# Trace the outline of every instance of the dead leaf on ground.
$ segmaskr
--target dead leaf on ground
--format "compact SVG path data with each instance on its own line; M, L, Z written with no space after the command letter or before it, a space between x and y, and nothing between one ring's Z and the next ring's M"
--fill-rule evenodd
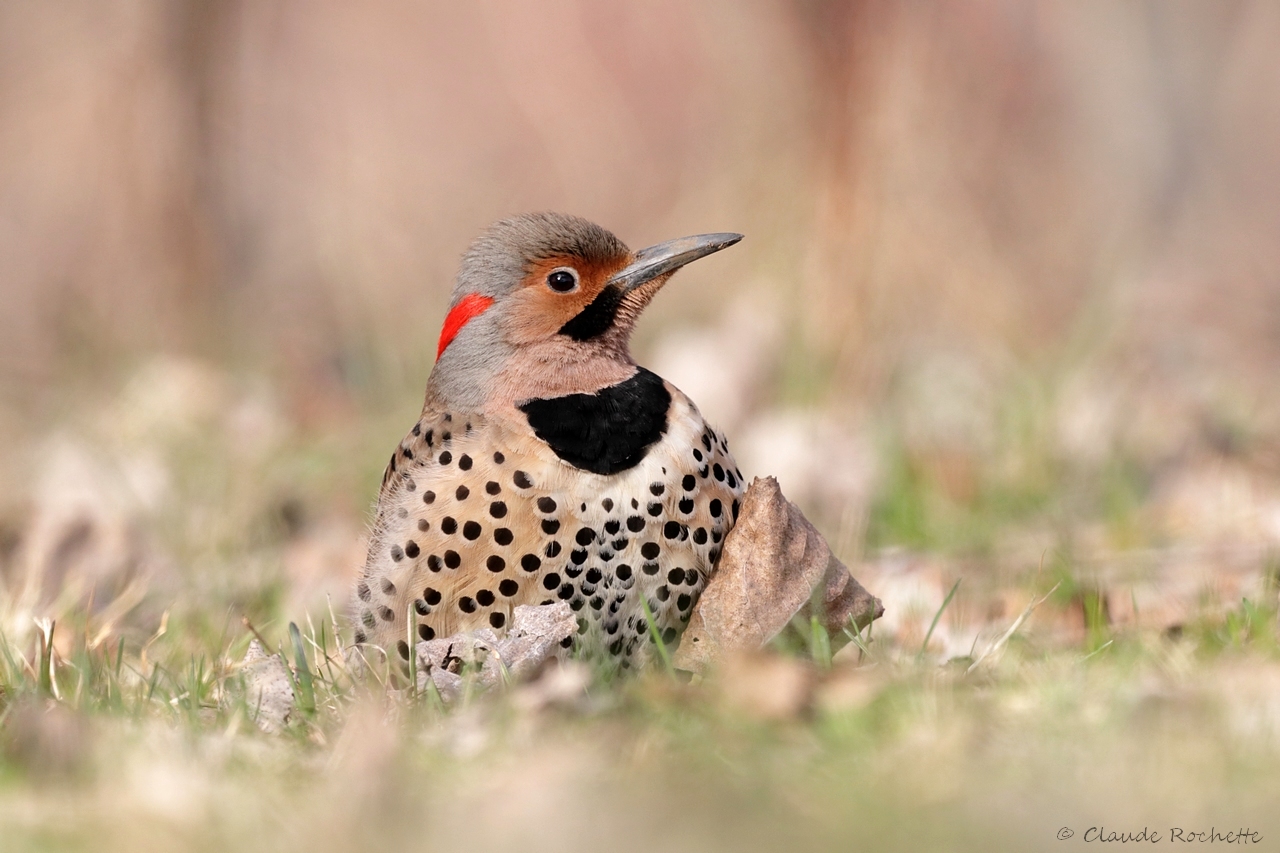
M726 539L718 568L694 609L689 626L673 659L676 668L698 672L714 661L736 652L758 651L798 616L808 620L814 607L831 638L833 650L845 642L844 629L852 624L862 628L884 613L881 602L865 590L834 555L823 537L793 504L783 496L775 478L769 477L753 481L745 494L737 523Z

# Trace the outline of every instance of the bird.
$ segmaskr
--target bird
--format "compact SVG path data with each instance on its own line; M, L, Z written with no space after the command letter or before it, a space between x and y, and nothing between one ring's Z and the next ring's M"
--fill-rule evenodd
M504 218L484 231L464 253L441 330L420 416L392 454L382 480L364 564L352 598L354 641L398 656L404 668L416 643L486 628L501 634L511 625L514 607L568 602L579 624L562 651L637 670L678 642L738 516L744 483L724 435L709 425L686 394L633 360L629 341L638 316L679 267L740 242L741 233L713 233L681 238L633 252L609 230L576 216L546 212Z

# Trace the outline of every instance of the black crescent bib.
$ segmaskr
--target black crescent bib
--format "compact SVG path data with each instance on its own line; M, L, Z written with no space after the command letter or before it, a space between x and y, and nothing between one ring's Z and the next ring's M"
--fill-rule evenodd
M644 368L638 368L635 375L622 383L607 387L594 394L575 394L552 398L531 400L519 405L538 438L547 443L560 459L580 469L603 475L615 474L633 467L641 461L650 447L661 439L667 429L671 396L660 377Z

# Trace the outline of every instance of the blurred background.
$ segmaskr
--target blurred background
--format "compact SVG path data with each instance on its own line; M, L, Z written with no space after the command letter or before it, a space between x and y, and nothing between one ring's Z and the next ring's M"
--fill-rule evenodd
M345 597L386 454L416 417L458 256L485 225L510 213L551 208L598 220L634 247L706 230L745 232L740 247L682 271L645 316L634 343L638 359L684 388L727 433L747 475L774 474L889 607L888 630L919 631L893 614L934 613L952 578L1061 567L1085 587L1106 587L1117 570L1192 600L1232 575L1226 598L1262 578L1280 527L1280 99L1280 7L1266 2L714 2L571 0L534 4L380 2L16 2L0 6L0 564L8 631L24 636L35 618L85 603L144 613L148 635L164 610L248 614L268 623ZM1153 608L1106 601L1107 621ZM978 621L1010 612L998 601L969 609Z

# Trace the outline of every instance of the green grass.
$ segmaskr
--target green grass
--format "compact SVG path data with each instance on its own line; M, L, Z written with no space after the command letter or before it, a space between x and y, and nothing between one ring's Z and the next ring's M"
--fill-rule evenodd
M449 709L431 695L390 694L376 666L359 678L346 666L330 621L288 627L269 638L292 666L299 710L283 733L258 733L237 667L250 632L199 638L179 623L139 645L117 640L91 647L92 625L63 626L71 651L59 654L38 636L25 646L0 642L0 822L8 850L262 849L337 850L370 843L414 849L508 849L533 837L533 849L778 849L1047 849L1062 825L1242 822L1269 833L1267 800L1280 792L1273 727L1255 714L1280 695L1276 609L1243 600L1238 608L1188 627L1180 638L1119 632L1095 648L1042 648L1030 637L1012 643L994 664L974 671L931 663L862 634L848 652L830 656L830 640L816 623L801 641L771 654L810 673L813 694L786 718L762 717L752 708L751 672L732 669L687 684L659 666L633 680L597 672L585 694L533 711L537 685L471 697Z

